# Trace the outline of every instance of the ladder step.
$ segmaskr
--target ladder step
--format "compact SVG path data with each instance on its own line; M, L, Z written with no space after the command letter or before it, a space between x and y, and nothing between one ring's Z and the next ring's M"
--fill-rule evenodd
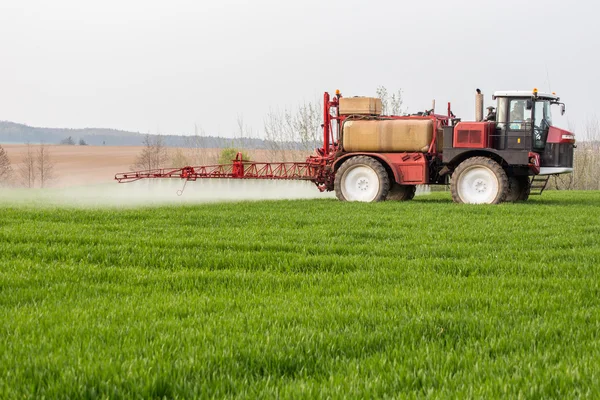
M549 174L544 176L535 176L531 179L530 186L530 195L541 195L545 189L547 185L550 178Z

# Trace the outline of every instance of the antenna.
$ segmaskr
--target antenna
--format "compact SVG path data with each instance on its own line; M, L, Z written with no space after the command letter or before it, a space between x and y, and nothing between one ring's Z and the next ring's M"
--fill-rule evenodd
M547 77L548 91L550 93L552 93L551 85L550 80L548 68L546 63L545 65L545 68Z

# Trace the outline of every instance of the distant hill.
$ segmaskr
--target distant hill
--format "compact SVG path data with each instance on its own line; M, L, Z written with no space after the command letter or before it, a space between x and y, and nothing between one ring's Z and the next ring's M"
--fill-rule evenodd
M89 145L128 146L141 146L146 134L112 129L96 128L71 129L61 128L44 128L34 127L7 121L0 121L0 143L36 143L57 144L70 136L77 144L81 138ZM230 138L207 136L195 137L176 135L162 135L167 146L172 147L184 147L217 148L231 147L233 142ZM248 138L235 139L235 146L250 149L265 149L272 148L267 140ZM300 149L300 143L285 143L284 147L290 149ZM315 147L321 146L315 143Z

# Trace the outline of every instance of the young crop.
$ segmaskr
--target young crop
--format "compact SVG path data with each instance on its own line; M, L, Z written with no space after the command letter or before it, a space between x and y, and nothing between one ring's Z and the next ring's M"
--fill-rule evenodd
M411 202L344 203L333 200L248 202L127 209L93 209L20 206L5 202L0 219L0 397L93 398L184 398L207 397L358 398L400 397L501 398L595 398L599 397L600 333L600 192L551 192L525 203L490 207L452 204L446 193L420 197Z

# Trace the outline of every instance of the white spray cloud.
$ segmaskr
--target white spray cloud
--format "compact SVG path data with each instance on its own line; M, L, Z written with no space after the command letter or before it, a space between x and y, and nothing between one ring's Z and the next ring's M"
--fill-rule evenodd
M302 199L335 198L333 192L321 193L311 182L297 181L218 179L204 179L196 181L191 181L184 185L185 181L177 179L148 179L129 183L115 183L96 185L61 188L39 189L23 189L3 190L0 195L0 203L18 205L45 206L108 207L124 207L199 203L229 201L255 200ZM182 195L177 194L183 189Z

